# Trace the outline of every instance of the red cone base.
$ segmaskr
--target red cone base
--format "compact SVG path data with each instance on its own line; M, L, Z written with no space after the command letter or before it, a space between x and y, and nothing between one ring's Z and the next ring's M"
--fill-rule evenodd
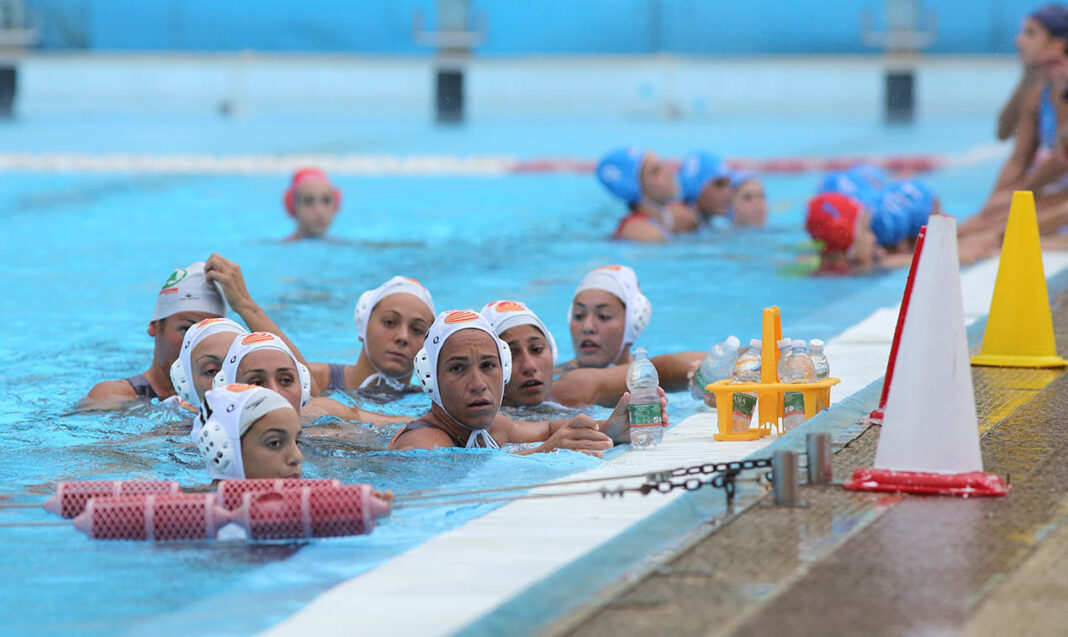
M868 419L871 423L881 425L884 417L884 409L881 407L874 410L869 414Z
M999 476L990 473L976 472L954 474L902 471L868 468L862 468L855 471L851 480L843 485L845 489L861 491L896 492L915 494L948 495L968 497L973 496L1002 496L1008 494L1008 488Z

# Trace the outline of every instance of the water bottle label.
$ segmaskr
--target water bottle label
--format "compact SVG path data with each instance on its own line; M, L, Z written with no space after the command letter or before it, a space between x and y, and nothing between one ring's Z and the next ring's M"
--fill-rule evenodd
M802 392L786 392L784 395L784 417L789 417L799 415L803 416L805 412L804 401L804 396Z
M693 379L695 385L703 394L712 395L706 389L706 385L713 381L706 379L702 373L700 367L695 372Z
M658 401L658 403L632 404L628 406L630 423L630 427L653 426L661 426L661 407Z
M757 397L742 393L734 393L732 404L734 416L735 415L745 418L751 418L757 403Z

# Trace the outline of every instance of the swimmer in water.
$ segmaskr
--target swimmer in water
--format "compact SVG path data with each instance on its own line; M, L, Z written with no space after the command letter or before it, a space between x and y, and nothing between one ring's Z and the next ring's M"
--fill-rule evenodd
M613 406L626 391L626 371L631 361L630 350L651 319L651 304L641 291L634 271L627 266L611 265L594 269L582 279L573 298L569 318L572 345L576 355L574 359L559 365L554 370L558 376L552 392L559 403L569 407L592 405ZM693 361L703 359L704 352L680 352L655 356L650 359L657 369L661 386L667 391L682 391L686 389L687 372Z
M222 365L212 384L216 387L232 383L250 384L269 388L286 398L301 415L304 420L310 422L323 415L335 416L344 420L382 425L398 424L408 421L403 417L388 416L348 406L333 399L313 396L311 375L308 369L296 356L281 337L263 332L253 332L234 339L225 355Z
M287 399L267 388L243 384L227 384L206 392L203 403L195 420L191 437L214 483L221 480L300 478L302 474L303 455L300 448L302 426L299 413Z
M502 405L510 407L536 407L552 400L550 396L553 383L553 369L558 357L556 342L551 333L539 317L524 304L517 301L502 300L486 304L480 313L491 325L496 335L508 345L511 354L512 372L504 391Z
M869 272L877 265L883 254L872 231L868 213L858 200L838 192L824 192L812 198L809 203L805 227L810 236L821 244L820 253L820 264L816 274L849 274Z
M629 208L629 213L618 225L612 238L651 242L664 242L670 239L673 232L691 231L696 228L696 219L691 217L691 222L675 227L675 209L667 206L677 192L674 169L655 154L635 147L628 147L610 152L602 158L597 167L597 177L609 192L623 200Z
M186 330L203 319L222 317L227 312L223 293L206 277L204 262L196 262L184 268L177 268L169 276L158 294L155 309L147 331L154 340L153 364L144 372L125 379L100 382L80 402L81 407L96 409L114 409L134 401L149 402L154 399L162 401L175 395L169 371L179 352Z
M730 177L730 202L727 213L734 226L745 227L762 227L766 224L768 213L768 207L763 184L755 174L745 171L733 171Z
M226 354L236 337L250 333L243 326L227 318L211 318L200 322L189 328L186 332L179 355L173 364L170 373L172 384L180 400L193 408L199 408L203 402L205 394L212 388L214 379L221 367Z
M316 168L305 168L295 172L283 197L284 206L287 212L296 222L297 226L295 232L285 240L320 239L324 237L338 212L341 202L341 194L339 189L331 183L325 172Z
M495 448L507 443L542 443L539 447L518 452L522 454L567 449L600 456L616 442L629 441L629 424L627 414L628 395L621 400L609 418L600 422L582 414L569 419L537 422L513 421L498 414L504 392L511 375L511 359L509 347L496 336L492 327L479 313L468 310L453 310L439 314L429 331L425 346L416 357L416 375L433 402L431 410L419 420L408 424L396 434L390 446L392 450L429 449L442 447ZM667 427L666 398L660 390L662 418Z
M682 160L679 173L683 202L692 208L703 225L711 227L714 217L727 215L732 199L731 177L732 173L719 157L703 151L688 153Z
M423 345L426 333L435 316L432 298L428 290L417 281L406 277L395 276L378 287L363 293L356 303L354 319L363 348L355 365L316 363L309 365L312 374L320 386L330 391L343 390L383 390L389 392L404 392L413 387L410 383L415 355Z

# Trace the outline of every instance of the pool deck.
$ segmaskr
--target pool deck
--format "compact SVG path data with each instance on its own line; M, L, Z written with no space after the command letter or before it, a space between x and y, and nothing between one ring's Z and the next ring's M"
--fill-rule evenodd
M1043 635L1064 634L1068 614L1068 465L1063 460L1068 451L1068 377L1059 370L1015 370L973 367L985 470L1011 478L1012 490L1008 497L963 499L853 493L836 486L802 486L805 508L750 507L693 547L664 561L647 576L595 608L576 611L545 630L542 634L584 637L660 634L683 635L826 635L887 634ZM835 479L846 479L855 468L872 465L880 428L874 425L834 456ZM1068 354L1068 294L1062 294L1054 305L1054 322L1061 355Z

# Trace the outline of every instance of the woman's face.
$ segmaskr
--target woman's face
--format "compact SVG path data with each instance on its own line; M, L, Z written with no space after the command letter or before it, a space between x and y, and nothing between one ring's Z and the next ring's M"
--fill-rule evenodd
M582 367L606 367L614 363L622 350L625 327L625 309L622 301L614 295L604 290L589 289L581 292L574 297L569 325L577 362Z
M301 424L299 415L294 410L276 409L256 420L241 438L241 451L245 477L251 479L299 478L302 472L302 454L299 447L301 435Z
M1015 43L1019 54L1020 61L1025 65L1031 65L1036 64L1040 53L1049 48L1053 39L1047 29L1040 23L1032 18L1026 18L1022 24L1020 30L1015 39Z
M266 387L285 397L299 414L301 407L301 389L299 375L293 358L282 351L274 349L260 349L247 354L239 363L235 382Z
M194 390L201 404L204 400L205 392L212 388L212 382L216 374L220 371L222 363L231 344L238 334L231 332L221 332L204 337L192 350L190 356L191 374Z
M731 200L730 178L725 176L710 180L701 191L695 203L698 210L702 215L725 215Z
M662 160L654 153L648 153L642 161L639 174L641 188L645 197L659 204L665 204L677 194L677 186L675 178L676 170Z
M866 269L872 266L879 251L875 235L870 226L870 218L867 212L861 212L858 216L857 224L854 241L852 248L853 258L860 267Z
M339 203L333 187L328 183L319 179L310 179L303 182L294 194L293 201L294 214L301 234L306 237L320 237L325 234L332 222L337 212Z
M447 339L439 353L437 365L437 384L443 407L454 419L470 428L488 428L498 413L503 382L503 372L497 346L491 337L481 330L466 329L455 333Z
M419 299L411 294L397 293L385 297L374 307L368 320L366 335L365 350L371 362L379 371L393 378L411 378L414 358L423 345L427 331L434 318L428 307Z
M149 322L148 334L155 339L155 357L168 369L178 357L185 334L190 327L203 320L210 318L217 318L218 315L204 312L192 311L185 311L176 313L159 320Z
M732 202L734 225L756 227L763 226L766 221L768 209L763 187L761 183L753 178L742 183L733 195Z
M511 378L505 389L503 404L511 406L534 406L543 402L548 398L553 380L553 364L552 350L543 333L533 325L528 324L517 326L504 331L500 336L509 346L512 356L512 369Z

